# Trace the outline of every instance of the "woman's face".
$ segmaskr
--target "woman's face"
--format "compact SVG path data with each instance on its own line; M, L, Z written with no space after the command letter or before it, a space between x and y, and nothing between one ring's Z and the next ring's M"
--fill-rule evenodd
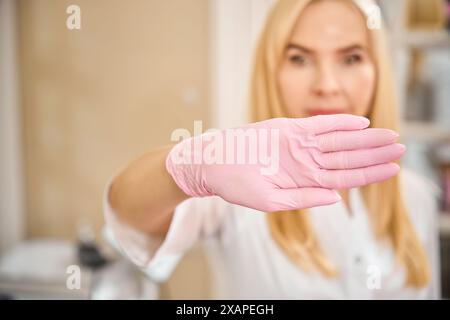
M360 12L351 4L338 1L323 0L309 4L302 12L295 26L291 37L286 48L278 77L278 83L283 100L290 117L305 117L322 114L348 113L365 116L369 113L376 82L375 67L369 51L369 37L366 27L366 21Z

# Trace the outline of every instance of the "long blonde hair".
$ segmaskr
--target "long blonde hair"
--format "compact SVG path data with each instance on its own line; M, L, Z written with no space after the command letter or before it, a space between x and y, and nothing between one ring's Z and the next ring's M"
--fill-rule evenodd
M374 233L379 240L388 238L395 252L397 262L404 266L407 275L406 285L414 287L424 287L430 280L429 266L425 252L412 225L401 194L399 175L383 182L361 187L362 196L368 209ZM288 114L281 100L277 83L277 74L286 46L299 15L308 3L320 0L278 0L270 12L257 46L250 88L250 117L254 122L277 117L284 117ZM267 221L272 237L293 262L308 272L316 270L329 277L336 276L339 272L323 253L315 233L311 226L307 210L294 210L267 214ZM394 81L383 27L376 29L368 30L371 38L372 52L376 66L377 83L369 116L372 126L398 130L397 104L394 92ZM350 0L340 0L357 3ZM356 6L363 12L363 8Z

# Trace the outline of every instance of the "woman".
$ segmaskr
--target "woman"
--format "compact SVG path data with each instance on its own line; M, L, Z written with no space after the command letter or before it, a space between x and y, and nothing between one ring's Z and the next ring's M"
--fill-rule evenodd
M149 153L134 161L113 180L105 195L105 215L117 241L125 254L140 267L154 270L168 261L177 259L197 241L203 241L208 249L216 298L253 299L352 298L361 299L384 298L438 298L437 242L433 216L436 211L431 184L403 170L394 163L406 151L403 145L395 143L397 123L392 78L382 30L367 28L365 11L372 2L343 0L279 0L271 11L257 49L251 88L251 109L254 122L239 130L276 133L269 141L277 152L275 172L262 174L262 163L193 162L198 153L217 146L220 137L228 136L225 131L193 138ZM243 151L249 157L249 147Z

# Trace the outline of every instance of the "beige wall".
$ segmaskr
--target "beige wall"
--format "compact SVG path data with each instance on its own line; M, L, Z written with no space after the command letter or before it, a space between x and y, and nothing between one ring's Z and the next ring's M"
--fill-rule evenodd
M174 128L183 127L193 130L193 120L202 119L209 128L209 69L208 0L98 0L92 1L24 0L19 3L18 12L22 90L21 95L24 133L26 204L26 229L28 237L52 237L75 238L77 222L87 220L99 231L103 223L101 200L104 187L107 181L119 168L138 155L154 147L170 142L170 134ZM163 286L163 297L204 298L208 289L205 276L206 272L202 251L194 250L178 267L171 281ZM71 4L78 4L81 9L81 30L70 31L66 27L66 7Z
M22 78L22 92L26 170L26 185L27 233L29 237L44 236L74 237L77 221L81 218L89 219L98 230L103 223L101 197L105 182L120 166L149 149L169 142L171 130L178 127L193 128L193 119L203 119L208 126L208 0L139 0L127 1L117 0L75 1L47 0L25 0L20 2L19 11ZM67 30L66 25L66 6L75 3L81 7L81 30ZM191 89L198 90L197 100L191 106L183 101L183 95Z

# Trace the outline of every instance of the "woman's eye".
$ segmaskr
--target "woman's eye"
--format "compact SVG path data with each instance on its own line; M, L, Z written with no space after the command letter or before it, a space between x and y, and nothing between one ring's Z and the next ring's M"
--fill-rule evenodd
M301 65L306 65L307 63L307 61L306 57L298 55L294 55L294 56L289 57L289 61L296 64Z
M361 56L357 54L353 54L353 55L348 56L344 59L344 63L348 65L351 65L356 64L362 61L362 57Z

